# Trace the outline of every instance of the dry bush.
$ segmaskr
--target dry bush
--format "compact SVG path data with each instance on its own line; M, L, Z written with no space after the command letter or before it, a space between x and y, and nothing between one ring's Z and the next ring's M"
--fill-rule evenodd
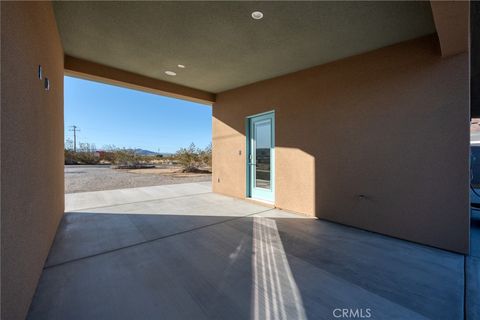
M77 152L73 151L73 143L71 139L67 139L65 143L64 155L65 157L65 164L99 164L99 158L96 153L96 149L94 144L84 143L80 143Z
M181 165L184 172L210 172L207 170L202 170L202 168L211 166L211 144L204 149L197 148L192 142L188 148L182 148L177 151L174 157L177 163Z
M86 143L80 143L77 151L75 155L76 160L80 163L85 164L98 164L99 162L99 158L96 154L96 148L94 144Z

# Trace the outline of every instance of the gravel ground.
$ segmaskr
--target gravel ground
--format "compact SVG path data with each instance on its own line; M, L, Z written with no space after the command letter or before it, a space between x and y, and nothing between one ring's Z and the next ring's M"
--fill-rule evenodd
M182 175L168 174L140 173L133 173L123 169L112 169L108 166L102 165L69 165L65 167L65 193L71 193L129 188L181 183L197 182L206 181L211 181L211 174L198 174Z

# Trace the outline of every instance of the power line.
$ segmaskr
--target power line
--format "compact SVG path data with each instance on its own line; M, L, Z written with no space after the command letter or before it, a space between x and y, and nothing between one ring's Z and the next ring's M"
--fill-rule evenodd
M69 127L73 128L68 131L73 131L74 135L74 151L76 154L76 144L77 146L76 139L76 135L79 130L80 132L80 129L75 125Z

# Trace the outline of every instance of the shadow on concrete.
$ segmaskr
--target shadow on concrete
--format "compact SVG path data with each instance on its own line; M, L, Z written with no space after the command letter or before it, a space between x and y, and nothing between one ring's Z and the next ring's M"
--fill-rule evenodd
M460 319L463 313L463 256L452 253L320 220L275 216L277 210L264 209L248 215L240 216L75 212L66 213L59 228L30 309L29 319L293 319L310 319L331 318L337 308L348 308L366 314L368 308L374 319L426 319Z

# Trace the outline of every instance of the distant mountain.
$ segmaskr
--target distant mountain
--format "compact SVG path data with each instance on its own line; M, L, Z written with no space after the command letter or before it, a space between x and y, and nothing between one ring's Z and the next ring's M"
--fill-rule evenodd
M155 152L148 150L146 150L138 148L133 150L136 154L143 156L154 156L158 155L169 156L172 154L170 153Z
M138 148L133 150L137 155L148 156L152 156L157 155L157 153L152 151L141 149Z

